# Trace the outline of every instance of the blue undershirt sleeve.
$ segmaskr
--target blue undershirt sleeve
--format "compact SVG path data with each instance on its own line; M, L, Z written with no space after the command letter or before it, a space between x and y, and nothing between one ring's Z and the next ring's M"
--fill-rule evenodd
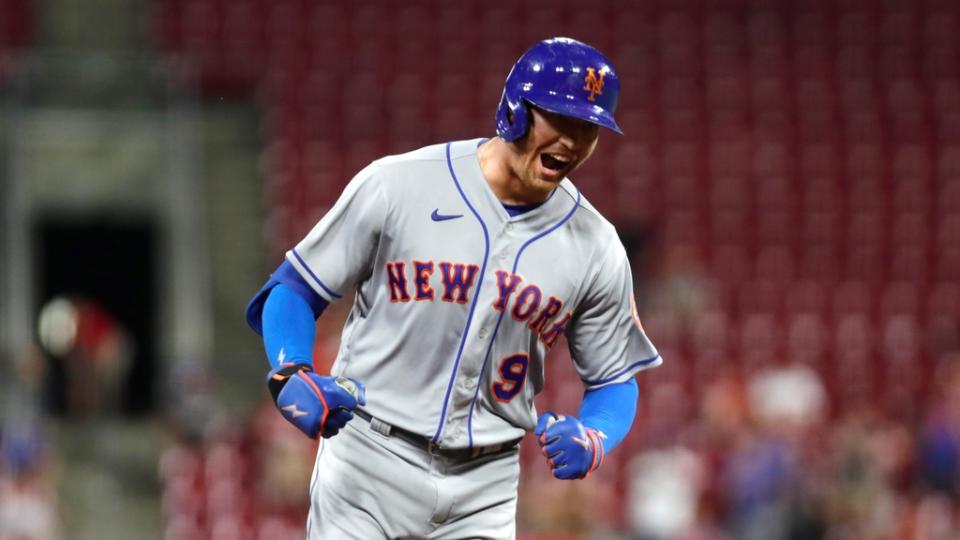
M597 430L604 434L604 451L609 454L625 437L631 428L636 414L637 400L639 392L636 380L632 378L626 382L608 385L595 389L585 391L583 400L579 412L580 421L586 426Z
M315 335L315 322L329 303L312 289L288 261L284 261L274 272L265 284L253 297L246 308L246 319L249 326L257 333L262 336L271 367L275 367L282 362L312 363L312 352Z
M275 368L282 362L302 363L312 365L312 354L316 328L312 311L307 301L296 292L284 284L278 284L270 292L263 306L262 321L263 341L271 367Z

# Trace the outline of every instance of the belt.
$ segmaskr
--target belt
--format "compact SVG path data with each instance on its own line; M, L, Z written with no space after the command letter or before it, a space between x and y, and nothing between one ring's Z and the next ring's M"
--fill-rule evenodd
M372 429L384 435L398 438L432 455L450 459L463 461L477 458L481 456L505 452L516 447L522 439L517 439L497 444L479 447L465 448L442 448L429 438L389 424L380 420L361 409L354 409L355 415L370 423Z

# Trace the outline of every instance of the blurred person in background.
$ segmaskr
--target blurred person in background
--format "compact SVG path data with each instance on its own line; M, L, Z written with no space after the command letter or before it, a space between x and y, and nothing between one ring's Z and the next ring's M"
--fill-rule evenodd
M39 349L31 347L12 357L12 378L0 382L4 392L0 396L0 540L45 540L59 537L59 520L49 437L43 420L44 382L48 372L45 358Z
M0 540L53 540L60 537L60 532L56 493L51 477L52 473L47 445L49 444L38 425L14 421L9 421L0 426Z
M65 401L68 414L77 419L86 419L105 414L117 414L120 409L123 387L133 359L133 342L120 322L95 300L81 297L56 297L48 302L41 311L38 324L40 342L55 361L62 365L65 376Z

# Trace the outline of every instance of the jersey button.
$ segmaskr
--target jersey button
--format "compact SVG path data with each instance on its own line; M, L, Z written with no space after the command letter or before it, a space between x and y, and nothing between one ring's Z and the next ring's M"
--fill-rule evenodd
M512 230L513 226L511 222L507 222L504 226L504 230L508 232Z
M480 339L484 339L488 336L488 332L486 328L481 328L478 333L478 335Z

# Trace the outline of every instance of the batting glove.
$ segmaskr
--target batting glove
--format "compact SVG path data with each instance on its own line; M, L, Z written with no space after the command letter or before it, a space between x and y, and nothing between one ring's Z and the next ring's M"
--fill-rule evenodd
M585 427L578 419L572 416L558 415L552 412L547 412L540 416L535 432L541 451L547 459L554 477L565 480L586 478L601 465L604 455L603 434L597 430Z
M344 377L321 376L314 373L311 367L305 364L283 363L269 373L267 379L268 387L276 405L286 419L309 437L316 439L318 435L327 438L336 435L353 417L353 410L359 405L365 405L365 390L363 385L357 381Z

